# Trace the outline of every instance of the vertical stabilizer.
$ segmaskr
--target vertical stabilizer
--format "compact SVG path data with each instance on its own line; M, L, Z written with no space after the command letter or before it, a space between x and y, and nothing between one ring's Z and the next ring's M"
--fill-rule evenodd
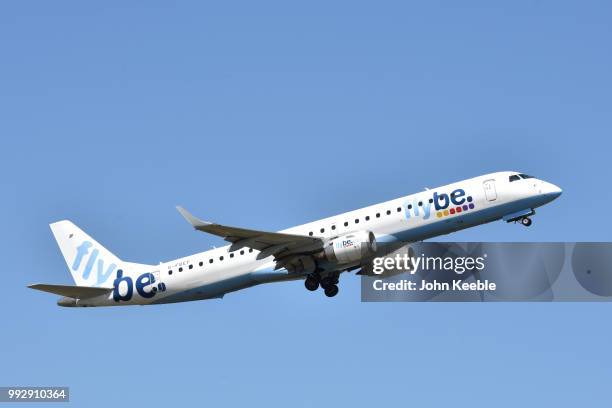
M49 225L52 231L74 280L77 286L103 286L111 284L116 270L122 267L123 262L117 257L92 238L70 221L64 220Z

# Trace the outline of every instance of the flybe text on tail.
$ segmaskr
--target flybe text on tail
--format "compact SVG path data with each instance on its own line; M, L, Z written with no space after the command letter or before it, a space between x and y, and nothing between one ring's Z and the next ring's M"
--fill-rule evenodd
M95 286L99 286L106 282L117 267L116 263L110 263L106 266L104 260L99 256L100 252L98 248L90 249L94 246L92 242L85 240L76 248L76 254L71 268L77 274L83 264L82 277L85 280L89 280L91 274L95 263L96 267L96 279ZM86 255L89 255L86 262L84 262Z

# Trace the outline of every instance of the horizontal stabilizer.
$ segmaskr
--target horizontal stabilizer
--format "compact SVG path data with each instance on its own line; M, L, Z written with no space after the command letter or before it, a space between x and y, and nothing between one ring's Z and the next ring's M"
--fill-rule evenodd
M57 285L47 284L34 284L27 286L30 288L63 296L78 299L83 299L90 298L110 293L114 289L112 288L91 287L85 286Z

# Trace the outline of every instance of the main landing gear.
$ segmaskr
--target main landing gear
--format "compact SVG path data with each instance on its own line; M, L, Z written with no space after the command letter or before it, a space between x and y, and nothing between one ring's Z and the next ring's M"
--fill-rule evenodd
M325 295L328 297L333 297L337 295L339 291L339 289L337 285L338 283L338 277L336 276L334 277L327 277L322 279L321 282L321 286L324 290Z
M531 218L527 217L522 217L524 218L521 218L520 222L523 226L528 227L532 225L532 221Z
M316 277L318 276L310 275L306 278L305 282L305 286L307 290L312 291L316 291L319 287L320 283L318 278Z
M307 290L312 291L316 291L320 286L324 291L325 295L328 297L333 297L337 295L339 291L338 285L338 276L329 276L321 279L318 273L316 274L312 274L307 277L305 281L305 286Z

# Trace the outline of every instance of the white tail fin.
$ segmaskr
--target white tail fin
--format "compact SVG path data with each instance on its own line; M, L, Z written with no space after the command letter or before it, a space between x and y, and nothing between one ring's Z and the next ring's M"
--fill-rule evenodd
M73 223L67 220L49 224L75 282L79 286L102 286L107 287L112 286L112 281L118 269L132 268L137 266L152 267L147 265L141 265L124 262L88 235Z

